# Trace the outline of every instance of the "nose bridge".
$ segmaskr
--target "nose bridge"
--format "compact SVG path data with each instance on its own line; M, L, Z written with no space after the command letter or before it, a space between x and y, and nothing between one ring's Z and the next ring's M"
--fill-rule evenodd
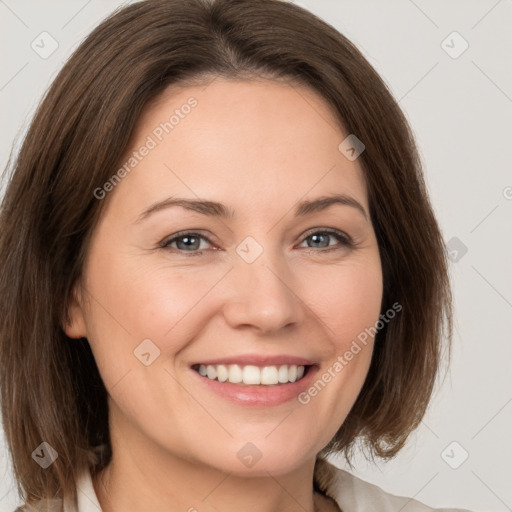
M284 256L277 251L272 251L269 247L265 248L254 240L249 237L238 245L232 274L233 290L225 307L226 320L234 327L249 325L266 332L275 331L288 325L300 322L303 317L303 311L301 303L294 291L291 277L284 260Z

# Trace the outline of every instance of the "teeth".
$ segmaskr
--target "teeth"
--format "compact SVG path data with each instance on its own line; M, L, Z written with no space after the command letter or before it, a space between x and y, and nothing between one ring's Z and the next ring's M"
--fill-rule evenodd
M255 366L250 365L243 367L242 374L242 379L244 384L255 385L259 385L261 382L261 373L259 368Z
M283 365L279 367L278 374L278 381L281 383L287 383L288 381L288 367L285 365Z
M274 366L269 366L261 369L261 382L267 385L271 385L278 384L278 369Z
M243 379L241 367L237 365L230 365L228 368L228 379L230 383L238 383L242 382L242 377Z
M216 367L212 366L213 365L208 365L206 368L206 375L209 379L213 379L212 380L217 378L217 372Z
M306 366L288 365L258 367L253 365L240 366L236 364L228 365L206 365L200 364L197 370L199 374L212 380L218 380L219 382L242 383L246 385L271 385L282 384L299 380L304 376Z
M217 368L217 379L221 382L225 382L229 377L229 373L227 367L224 365L218 365Z

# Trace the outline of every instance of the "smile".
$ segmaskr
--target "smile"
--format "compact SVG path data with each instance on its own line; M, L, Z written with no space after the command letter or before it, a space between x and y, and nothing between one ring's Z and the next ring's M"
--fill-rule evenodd
M198 364L193 366L194 370L204 377L211 380L215 380L221 383L227 382L233 384L237 384L249 386L261 385L266 386L282 385L295 382L301 380L305 375L309 366L305 365L284 364L280 365L272 365L260 367L255 365L223 364Z

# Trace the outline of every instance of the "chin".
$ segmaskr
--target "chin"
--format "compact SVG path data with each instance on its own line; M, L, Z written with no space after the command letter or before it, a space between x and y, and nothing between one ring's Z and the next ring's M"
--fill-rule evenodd
M273 434L268 435L268 431L258 439L248 440L242 440L238 437L227 442L216 441L212 439L208 449L197 454L198 462L223 472L243 477L266 477L270 474L274 476L290 473L307 463L315 459L316 455L322 448L324 443L312 443L311 437L304 436L304 439L286 441L286 436L277 435L272 439Z

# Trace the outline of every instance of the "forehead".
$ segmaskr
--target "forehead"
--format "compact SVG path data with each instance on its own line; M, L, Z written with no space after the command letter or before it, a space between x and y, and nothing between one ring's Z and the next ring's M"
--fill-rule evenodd
M304 196L316 196L335 191L354 195L366 206L366 192L363 172L357 161L350 161L337 148L347 136L330 106L321 96L307 88L278 81L239 81L217 78L207 84L185 87L170 87L147 106L139 120L123 163L127 163L133 153L144 152L114 193L121 197L113 201L128 199L133 203L145 204L171 194L215 199L235 208L264 207L268 203L292 203ZM141 151L145 146L151 149Z

